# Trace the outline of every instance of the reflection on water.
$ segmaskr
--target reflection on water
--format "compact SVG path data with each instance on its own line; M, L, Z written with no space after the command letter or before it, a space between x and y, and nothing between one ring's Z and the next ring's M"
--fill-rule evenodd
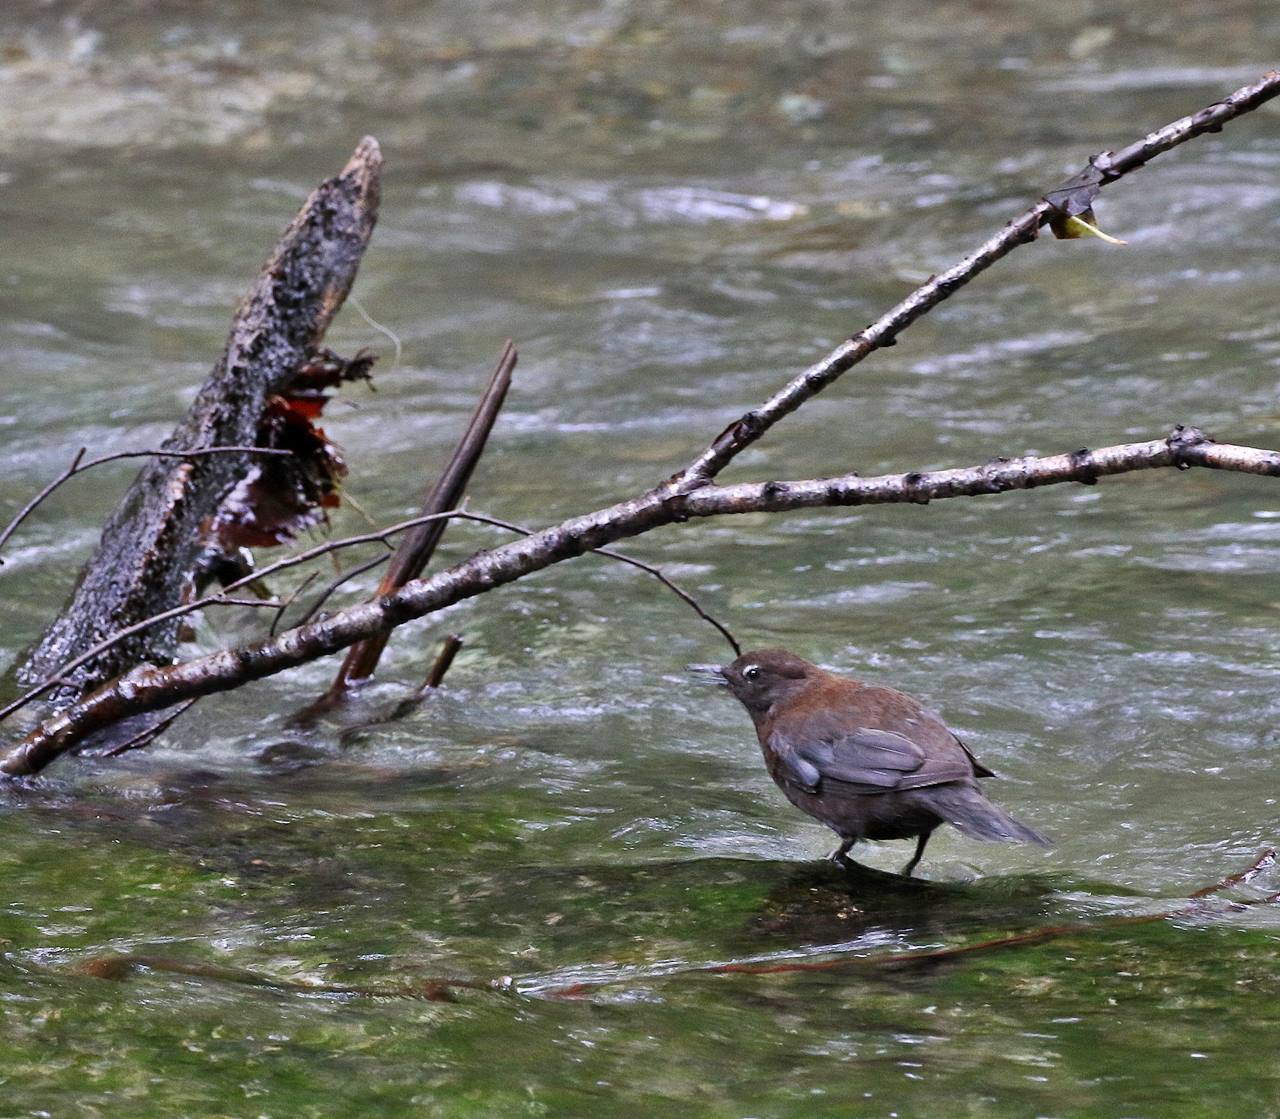
M750 645L781 644L836 668L894 684L936 706L1002 777L1001 802L1057 839L1048 853L936 836L916 883L869 868L846 879L818 861L830 838L776 794L741 712L686 684L681 665L721 655L713 635L641 573L585 557L408 629L351 722L299 731L284 720L328 682L328 664L203 702L161 746L119 761L69 761L32 786L0 790L0 986L5 1114L258 1114L515 1115L1196 1115L1219 1096L1239 1115L1275 1111L1280 1083L1250 1055L1276 1015L1274 872L1174 921L1107 923L1163 911L1276 842L1276 516L1270 481L1192 473L909 508L823 511L671 528L628 544L702 596ZM471 492L474 507L539 524L633 493L678 468L730 419L973 245L1085 159L1257 78L1280 11L1263 3L983 4L944 22L933 5L419 4L15 3L0 12L0 200L4 223L0 509L14 509L87 444L96 454L154 444L174 422L220 348L231 308L302 194L372 131L389 155L382 218L356 294L403 341L404 358L327 422L352 464L351 496L378 521L403 518L456 435L506 336L522 347L517 381ZM1275 446L1280 116L1270 107L1163 159L1106 194L1099 215L1130 247L1042 241L1013 255L742 456L735 479L910 470L1156 436L1184 421L1234 441ZM9 665L61 602L129 468L64 488L6 549L0 664ZM954 946L1075 922L1090 930L912 969L706 970L727 963L849 959ZM511 991L455 990L452 1002L253 987L226 978L237 969L285 981L387 991L430 977L516 979ZM467 633L447 687L406 720L378 722L422 676L444 628ZM76 969L112 954L190 961L225 973L146 969L112 982ZM201 623L201 648L254 634L261 619L227 614ZM388 343L350 311L330 338L342 350ZM485 528L454 527L446 559L496 540ZM887 870L907 855L890 843L865 856Z

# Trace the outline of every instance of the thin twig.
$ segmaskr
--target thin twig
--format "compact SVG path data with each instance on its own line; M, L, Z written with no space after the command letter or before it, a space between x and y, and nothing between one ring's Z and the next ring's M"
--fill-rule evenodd
M294 627L304 625L316 615L330 597L347 582L388 561L392 553L387 552L341 572L323 588L298 619L294 623Z
M29 500L0 533L0 550L23 521L53 493L72 477L101 465L119 460L145 457L192 458L218 454L239 453L278 456L290 456L294 452L284 449L241 446L221 446L185 451L172 451L152 449L112 453L86 462L82 461L88 449L82 446L77 452L68 467ZM0 566L5 561L0 557Z
M155 724L144 729L126 741L102 753L103 757L114 758L126 752L148 745L166 730L197 702L197 697L179 705Z
M319 576L319 572L312 572L293 590L287 598L279 603L274 617L268 631L269 636L274 636L286 611L305 591Z
M658 568L636 558L609 548L595 548L592 553L624 563L649 573L686 603L700 617L721 633L733 650L736 657L741 655L742 649L738 641L727 627L704 609L694 596L677 585ZM471 519L527 536L533 535L534 531L521 525L482 514L472 514Z

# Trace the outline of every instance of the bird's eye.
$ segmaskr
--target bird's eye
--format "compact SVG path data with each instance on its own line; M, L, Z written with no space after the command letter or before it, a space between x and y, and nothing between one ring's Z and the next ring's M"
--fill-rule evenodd
M742 675L745 680L752 681L756 680L760 674L760 668L756 665L752 664L745 667L742 671Z

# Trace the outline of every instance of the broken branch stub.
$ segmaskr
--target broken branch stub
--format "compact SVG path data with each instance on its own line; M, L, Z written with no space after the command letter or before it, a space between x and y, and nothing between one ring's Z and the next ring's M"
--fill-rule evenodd
M313 355L351 287L377 218L382 157L376 139L363 138L340 174L315 188L285 231L235 314L225 349L184 418L163 445L166 452L256 443L268 398L286 388L301 366ZM22 681L38 680L116 631L181 603L191 591L206 548L206 531L226 498L254 465L249 455L215 455L196 459L156 458L144 467L113 513L68 605L42 637L17 673ZM81 666L62 686L63 693L79 694L141 663L170 660L177 640L177 619L139 632Z

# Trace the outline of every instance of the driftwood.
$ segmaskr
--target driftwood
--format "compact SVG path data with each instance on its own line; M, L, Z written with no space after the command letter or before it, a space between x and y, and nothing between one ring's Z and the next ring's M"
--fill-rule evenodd
M375 139L364 138L339 176L323 183L310 195L282 237L236 313L226 347L185 418L162 446L165 452L178 453L221 446L255 446L267 399L284 389L315 350L351 286L377 217L381 153ZM206 543L205 531L232 490L254 467L253 456L246 453L184 458L170 454L152 459L138 476L107 523L96 552L84 570L71 601L33 649L17 675L24 681L42 679L123 627L179 605L191 595ZM62 683L62 694L82 692L146 660L170 660L179 630L176 618L143 630L78 666Z
M721 487L712 480L746 447L876 348L892 344L902 330L1011 250L1034 239L1040 227L1086 209L1101 188L1178 144L1212 130L1280 93L1280 71L1258 82L1115 153L1096 156L1082 172L1021 215L963 261L925 283L897 307L788 384L763 405L732 423L684 469L641 495L545 529L469 559L428 578L411 581L397 591L258 642L162 668L143 665L51 716L0 762L0 771L14 775L32 774L95 731L131 716L162 709L198 696L231 689L385 633L406 622L623 538L700 517L830 506L923 502L950 497L987 495L1066 482L1092 484L1102 477L1145 469L1202 467L1280 477L1280 452L1217 443L1193 428L1178 428L1167 438L1054 456L1001 459L975 467L863 479L853 473L836 478L748 483Z

